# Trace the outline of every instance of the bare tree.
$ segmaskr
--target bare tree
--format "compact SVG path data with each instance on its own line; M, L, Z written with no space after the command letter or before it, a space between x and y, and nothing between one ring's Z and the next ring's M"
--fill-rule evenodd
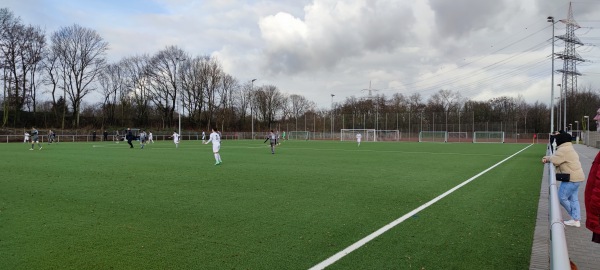
M0 9L0 55L2 62L3 76L5 95L4 120L2 125L6 125L9 110L12 109L15 115L13 124L16 125L20 120L20 113L26 105L29 111L35 111L36 85L35 76L39 70L39 64L42 60L45 47L45 35L39 27L30 26L26 26L21 23L20 18L16 17L7 9Z
M98 77L98 81L100 86L101 93L104 98L101 104L102 118L101 120L103 129L106 124L115 124L116 114L117 99L119 91L123 86L124 76L122 68L119 64L108 64Z
M41 82L36 81L36 75L42 72L43 59L46 57L47 50L46 49L46 43L45 34L41 28L29 26L25 30L25 34L28 38L29 41L24 48L22 58L28 62L27 64L22 67L29 66L27 74L28 79L25 79L28 83L26 86L29 91L29 96L35 117L37 98L37 87Z
M186 55L183 50L175 46L169 46L159 52L151 58L146 73L149 77L149 86L148 91L150 99L161 115L163 127L173 126L174 111L180 96L180 89L179 85L181 82L177 67L181 67L181 62L186 61Z
M295 120L295 130L298 130L298 119L302 116L313 107L310 101L306 99L307 98L301 95L294 94L289 96L289 103L291 107L291 114L292 116Z
M276 86L270 85L260 87L255 94L255 99L257 106L259 115L268 128L272 128L272 125L275 121L277 113L282 109L283 101L284 96Z
M209 61L209 56L204 56L202 57L197 57L184 61L181 68L181 84L183 96L182 98L184 107L187 111L189 120L192 124L200 124L205 106L204 95L205 97L204 84L205 79L203 73L205 62Z
M14 16L12 12L6 8L2 8L0 11L0 55L2 62L4 90L3 115L3 127L7 124L9 114L11 110L16 114L15 123L16 123L18 116L17 112L22 108L22 104L19 104L21 93L20 85L17 81L19 77L16 75L18 58L18 34L23 27L19 18Z
M250 100L252 96L252 90L253 92L252 86L253 84L250 80L238 88L236 94L236 103L238 111L238 118L240 122L239 124L241 129L245 129L246 119L249 112L248 111L251 105Z
M79 127L79 120L80 108L83 98L93 90L92 84L97 78L105 64L105 54L108 49L108 43L104 41L96 31L91 29L85 28L76 24L71 26L61 28L52 35L52 48L57 55L63 69L66 91L69 96L73 110L73 126Z
M235 115L234 110L233 94L238 87L239 89L239 84L237 80L232 76L224 73L222 74L221 85L218 93L220 100L219 104L220 108L219 111L221 112L219 116L221 125L221 130L224 130L225 125L226 121L233 124ZM231 127L231 124L227 125Z
M204 63L203 71L203 88L205 92L205 100L207 105L207 109L206 120L209 125L214 121L214 116L217 106L218 108L217 100L217 96L224 73L219 62L215 59L211 59Z
M409 100L403 94L399 93L394 93L388 103L390 110L394 111L395 112L403 112L408 111L409 105Z
M120 65L123 70L123 77L121 80L122 87L126 88L129 97L132 102L136 125L145 125L148 123L150 110L150 95L149 93L150 79L147 73L150 60L149 55L140 55L142 56L137 56L125 58L120 62Z

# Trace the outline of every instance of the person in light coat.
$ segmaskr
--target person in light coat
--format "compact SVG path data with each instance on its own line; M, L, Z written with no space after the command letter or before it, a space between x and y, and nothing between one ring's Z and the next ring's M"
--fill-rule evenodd
M581 213L578 197L578 192L580 184L586 179L577 153L573 148L571 135L567 133L561 133L554 136L557 146L557 148L552 156L544 156L542 160L543 163L552 163L556 169L556 173L565 173L570 174L570 178L569 182L561 182L558 194L560 202L572 219L562 222L566 225L571 226L580 227Z

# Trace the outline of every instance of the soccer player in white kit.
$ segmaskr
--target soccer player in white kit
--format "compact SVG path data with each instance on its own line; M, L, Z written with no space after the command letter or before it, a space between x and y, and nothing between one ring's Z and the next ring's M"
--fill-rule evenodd
M360 146L362 135L359 133L356 134L356 138L358 145L359 146Z
M27 143L29 141L30 135L28 132L25 132L24 135L24 143Z
M173 140L176 146L177 149L178 147L179 142L180 140L180 135L175 131L171 137L172 139L173 137Z
M148 143L154 143L153 139L153 135L152 132L149 132L148 135Z
M209 144L207 143L212 142L214 156L216 161L215 165L220 165L222 162L219 152L220 148L220 141L221 139L219 133L217 133L217 129L216 128L212 128L212 132L209 137L209 140L204 143L205 144Z

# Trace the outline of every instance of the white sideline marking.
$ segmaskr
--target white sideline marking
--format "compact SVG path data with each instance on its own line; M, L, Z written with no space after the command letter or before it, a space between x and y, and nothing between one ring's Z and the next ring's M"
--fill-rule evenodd
M324 269L347 255L357 249L399 224L442 199L443 198L479 177L489 171L520 153L533 145L532 144L499 162L449 190L435 198L397 219L365 237L332 256L309 269L310 270Z

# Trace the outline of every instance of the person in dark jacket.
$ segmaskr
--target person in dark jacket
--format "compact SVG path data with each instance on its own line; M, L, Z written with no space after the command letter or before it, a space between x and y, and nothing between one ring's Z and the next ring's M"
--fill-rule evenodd
M128 128L127 131L126 137L127 141L130 146L130 148L134 148L132 144L133 136L132 132L130 128Z

